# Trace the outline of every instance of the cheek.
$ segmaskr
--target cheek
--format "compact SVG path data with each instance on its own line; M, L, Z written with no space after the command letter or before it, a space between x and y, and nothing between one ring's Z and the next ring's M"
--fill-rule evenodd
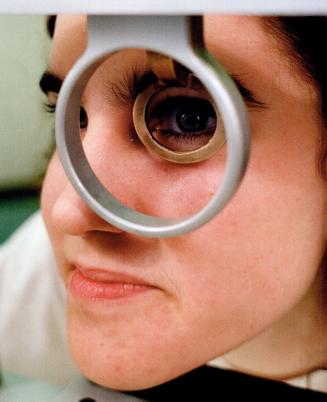
M183 318L186 327L191 329L194 344L201 345L201 339L206 339L206 344L198 352L209 359L224 353L256 335L274 323L290 310L305 296L317 273L323 249L319 216L309 212L303 217L303 205L292 204L286 205L277 198L270 197L269 207L260 193L254 190L252 194L256 202L262 201L261 207L249 202L247 196L240 191L234 202L218 217L204 228L189 236L187 240L176 240L173 253L179 248L178 260L172 257L175 279L180 287L180 299ZM169 262L169 248L165 255Z
M67 179L60 163L58 155L55 153L50 161L44 181L41 194L41 211L52 245L60 271L63 271L63 234L58 229L53 218L53 208L67 182Z
M168 240L166 256L170 253L174 255L178 249L178 261L174 264L183 268L174 272L178 277L177 281L182 284L181 298L187 307L188 311L198 315L198 321L214 335L224 332L222 336L227 337L237 343L245 340L270 325L289 310L305 295L317 274L325 245L325 233L324 229L326 196L325 184L317 171L316 139L320 136L315 131L315 126L305 120L299 125L291 121L289 126L279 118L273 130L255 130L251 160L245 179L234 198L222 212L208 224L199 230L179 239ZM305 132L311 132L313 136L308 136Z
M66 181L66 178L60 163L59 158L56 152L55 152L51 159L47 169L46 175L43 184L41 195L41 207L44 215L44 219L48 219L51 209L56 199L62 190L63 186Z
M46 175L43 183L41 195L41 207L42 215L47 227L48 231L51 230L51 216L53 205L60 191L60 179L58 176L58 165L59 167L58 157L55 153L52 157L47 169Z
M192 308L201 305L211 305L213 314L208 320L206 324L215 323L219 326L225 313L226 331L235 335L235 328L243 334L255 333L276 320L294 306L308 290L317 273L324 247L324 238L321 225L323 215L318 193L316 198L307 188L306 195L299 199L299 193L285 188L284 194L279 185L275 192L262 177L252 178L244 182L244 188L226 210L188 243L188 254L180 264L193 271L194 276L187 283L197 285L191 289L185 288L186 295L192 293L194 299L190 301ZM265 194L262 188L270 188ZM251 198L247 195L250 190Z

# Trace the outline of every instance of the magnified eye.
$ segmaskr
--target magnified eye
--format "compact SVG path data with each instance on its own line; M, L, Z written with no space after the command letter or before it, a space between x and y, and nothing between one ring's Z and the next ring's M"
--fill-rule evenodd
M196 150L207 144L214 134L216 129L216 114L214 109L210 102L206 99L184 96L168 97L162 101L154 96L150 101L147 108L146 117L146 123L149 131L155 140L161 145L173 151L180 152L188 152Z
M135 101L133 111L133 118L135 129L142 143L152 152L163 158L172 162L185 164L203 161L211 157L221 148L225 141L224 125L218 110L213 104L207 92L202 89L195 89L190 87L174 86L160 87L153 85L139 94Z

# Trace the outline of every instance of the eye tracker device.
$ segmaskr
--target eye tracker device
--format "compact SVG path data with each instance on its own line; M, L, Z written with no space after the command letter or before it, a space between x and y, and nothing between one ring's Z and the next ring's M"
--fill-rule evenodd
M0 0L0 14L39 14L43 15L73 13L88 14L88 48L66 77L58 99L56 118L56 138L58 150L67 175L73 186L90 208L108 222L128 232L147 237L169 237L181 235L200 227L211 219L226 206L239 186L244 175L249 157L250 143L250 132L246 109L238 89L221 64L208 53L203 40L202 15L211 13L232 14L277 15L327 15L327 2L320 0L275 0L270 2L261 0L235 0L227 2L223 0L182 1L170 0L161 1L145 0L109 0L72 0L47 2L43 0ZM91 76L105 58L119 49L138 48L147 49L148 60L159 82L166 77L186 82L190 79L197 79L205 89L204 99L210 99L214 106L215 113L221 117L224 130L213 130L212 135L206 144L188 152L179 152L161 144L151 132L146 120L147 104L162 91L160 85L153 86L150 92L143 93L136 99L133 112L133 120L139 138L149 151L172 163L186 164L202 162L211 157L226 143L227 147L227 164L223 181L216 193L205 207L194 215L177 219L165 219L140 213L128 208L112 196L95 175L85 155L81 142L78 122L82 94ZM31 381L17 382L15 386L4 375L0 389L0 402L54 401L59 402L93 402L157 400L156 389L149 393L129 395L101 388L82 379L62 389L56 389ZM284 401L294 396L297 401L322 401L327 399L324 395L280 388L277 396L285 395ZM263 381L261 385L274 392L268 382ZM195 375L193 383L198 384ZM194 389L194 396L200 391ZM240 389L245 384L241 380ZM226 377L226 384L231 380ZM235 377L233 384L238 383Z
M221 64L210 55L204 46L201 15L205 13L272 14L324 14L327 8L323 1L289 0L276 0L267 3L260 0L244 0L228 2L216 0L208 0L203 2L189 1L184 3L168 0L164 2L138 1L136 7L134 1L99 1L75 0L67 2L53 1L47 5L40 0L28 1L15 0L1 3L0 13L88 13L88 45L85 52L66 77L58 98L56 118L56 139L58 151L67 176L78 193L94 212L111 224L125 231L147 237L172 237L184 234L200 227L210 220L226 206L239 186L244 175L249 157L250 143L250 131L246 109L242 98L236 86ZM198 163L212 157L225 142L227 146L227 158L223 180L207 204L193 215L175 218L163 218L138 212L126 206L113 196L100 181L92 169L83 150L78 122L82 95L91 76L107 56L126 48L147 48L149 63L159 82L136 100L133 112L134 125L139 138L149 151L173 163L185 164ZM168 77L180 81L188 82L192 79L202 84L205 93L204 98L211 101L218 122L208 141L198 148L183 152L171 149L158 139L147 123L148 104L156 94L163 96L160 79ZM180 117L185 130L201 126L201 112L194 111Z

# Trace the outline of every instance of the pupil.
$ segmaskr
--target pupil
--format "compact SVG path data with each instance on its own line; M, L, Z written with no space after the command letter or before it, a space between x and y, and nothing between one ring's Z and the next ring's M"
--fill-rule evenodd
M88 117L84 108L82 106L80 109L80 128L83 129L87 128L88 122Z
M183 131L186 132L191 132L202 131L206 126L208 118L207 114L199 111L197 110L182 110L177 113L177 114L176 118L178 127Z

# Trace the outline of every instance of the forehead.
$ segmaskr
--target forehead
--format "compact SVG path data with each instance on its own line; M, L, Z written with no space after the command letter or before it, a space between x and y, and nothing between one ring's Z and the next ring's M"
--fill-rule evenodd
M222 58L229 48L228 53L237 52L242 48L242 57L247 54L250 47L259 46L260 48L267 47L266 41L259 19L254 17L222 16L213 15L205 17L205 35L207 46L209 46L214 50L219 50ZM60 60L61 69L65 71L68 64L79 56L85 48L87 39L87 21L86 16L78 15L73 16L69 15L62 15L57 18L52 50L51 59L52 63L54 63L65 55L67 59L67 63L64 63ZM241 46L244 39L246 39L247 47Z
M85 48L87 40L87 20L86 16L74 15L61 15L57 17L56 22L53 40L53 43L50 55L50 69L55 71L59 76L64 77L70 69L72 65L80 56Z
M314 94L313 85L309 84L307 76L303 72L303 68L295 58L287 41L281 39L282 35L276 35L268 26L267 17L249 16L216 16L206 17L206 28L205 32L206 44L211 53L224 63L228 70L235 75L248 80L254 90L269 92L273 95L279 94L294 98L298 101L312 102Z
M204 17L204 32L206 45L210 52L227 68L228 72L246 79L252 81L253 90L265 88L272 91L277 89L282 92L297 98L303 97L312 99L312 91L308 91L308 82L299 66L294 63L294 58L290 57L288 47L278 38L269 33L265 26L263 17L247 16L233 16L209 15ZM64 77L85 49L87 41L87 23L86 16L74 15L58 16L57 20L50 59L50 69L56 72L59 76Z

